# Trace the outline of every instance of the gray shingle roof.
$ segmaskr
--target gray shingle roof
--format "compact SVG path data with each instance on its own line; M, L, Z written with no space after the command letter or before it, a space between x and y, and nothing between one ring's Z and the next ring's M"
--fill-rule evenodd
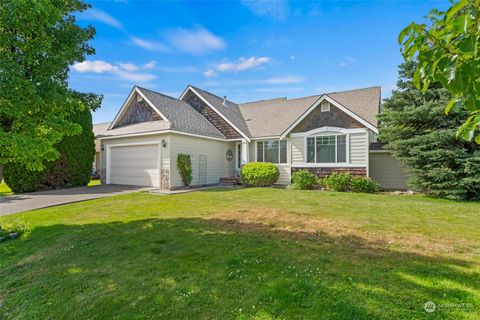
M340 92L329 93L328 96L343 105L356 114L377 128L378 122L376 115L380 112L381 92L381 88L377 86L373 87L359 89Z
M323 95L317 95L295 99L279 98L239 104L226 100L226 106L223 105L223 99L202 89L190 86L219 112L247 136L251 138L258 138L274 136L280 136ZM225 139L224 135L219 131L205 118L190 105L181 100L158 93L144 88L137 87L154 106L169 120L168 122L161 120L118 127L101 134L101 136L109 136L158 131L173 130L189 133ZM338 102L363 119L376 127L378 123L376 117L380 107L380 87L367 88L326 94L331 98Z
M105 122L103 123L93 124L93 132L95 137L102 134L107 131L108 128L110 124L110 122Z
M145 88L137 87L145 96L170 122L170 129L183 132L208 136L212 137L225 139L225 136L221 133L206 119L191 106L184 101L155 92Z
M217 96L202 89L192 86L191 87L206 100L219 112L226 118L247 137L251 137L248 126L246 124L238 105L232 101L226 100L226 106L223 105L223 98Z
M164 131L170 129L170 122L161 120L159 121L154 121L131 124L115 128L111 130L106 131L96 137L101 138L117 136L121 136L129 134L137 134L154 132L159 131Z
M321 96L311 96L297 99L291 99L281 98L269 100L264 100L255 102L240 104L239 107L248 127L252 137L256 138L274 136L279 136L315 102Z

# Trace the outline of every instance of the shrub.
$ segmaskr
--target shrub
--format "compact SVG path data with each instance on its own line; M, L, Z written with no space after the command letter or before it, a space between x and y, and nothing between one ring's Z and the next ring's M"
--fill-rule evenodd
M189 186L193 178L192 175L192 163L190 155L186 154L178 154L177 157L177 169L182 179L184 186Z
M20 193L37 191L41 189L56 189L60 188L84 186L89 183L95 151L94 138L92 130L92 119L90 109L75 113L71 116L70 120L75 123L79 124L82 128L82 133L72 136L65 136L55 147L60 154L59 158L52 162L47 162L43 171L27 171L23 165L12 163L6 164L4 170L4 180L14 193Z
M312 189L316 186L317 182L317 178L314 174L307 170L303 169L298 171L297 171L292 174L292 183L298 187L300 189L304 190L308 189Z
M325 178L325 183L328 189L334 191L345 192L349 190L350 184L351 175L348 173L333 173L331 174Z
M264 187L273 185L278 179L280 174L278 168L274 164L270 163L256 162L251 162L253 163L248 163L243 166L241 172L241 179L244 184L248 186Z
M320 188L327 188L326 182L326 178L317 177L316 182L317 187Z
M375 193L379 192L380 188L380 184L377 183L371 180L370 178L366 177L352 177L350 182L351 186L351 190L352 192L365 193Z
M25 223L18 221L12 221L10 222L4 222L0 223L0 242L6 239L11 238L9 239L17 238L24 233L28 232L28 227Z

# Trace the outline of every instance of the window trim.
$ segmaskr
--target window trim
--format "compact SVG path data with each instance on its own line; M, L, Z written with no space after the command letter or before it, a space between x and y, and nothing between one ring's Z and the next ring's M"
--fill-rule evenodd
M278 163L268 162L277 165L287 165L289 164L288 159L289 159L288 154L288 139L261 139L259 140L255 140L255 161L258 162L266 162L268 161L265 161L265 142L268 141L278 141L278 158L279 162ZM280 148L281 141L285 141L286 146L286 162L280 162L281 156L280 152L281 150L281 146ZM262 161L258 161L258 143L261 142L262 144Z
M350 164L350 154L349 150L350 140L350 133L343 131L323 131L309 135L304 136L304 154L305 160L304 158L305 163L311 164L315 164L321 166L328 164L339 164L341 165L346 164ZM334 142L335 150L335 162L317 162L317 138L322 136L335 136L335 144ZM337 150L338 146L338 136L345 136L345 149L346 162L338 162L338 154ZM314 138L314 162L308 162L308 138Z

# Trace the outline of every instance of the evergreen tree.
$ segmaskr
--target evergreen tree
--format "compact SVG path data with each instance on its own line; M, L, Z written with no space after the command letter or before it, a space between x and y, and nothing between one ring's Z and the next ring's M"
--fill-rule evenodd
M433 83L424 94L414 86L413 77L416 67L414 61L400 65L398 85L398 89L393 91L392 96L384 100L381 114L379 118L381 124L379 138L407 170L410 176L408 184L413 190L421 191L433 196L458 200L480 200L480 147L475 143L457 139L456 134L457 129L463 122L466 116L466 110L446 117L444 109L445 105L451 98L447 90L443 89L438 83Z

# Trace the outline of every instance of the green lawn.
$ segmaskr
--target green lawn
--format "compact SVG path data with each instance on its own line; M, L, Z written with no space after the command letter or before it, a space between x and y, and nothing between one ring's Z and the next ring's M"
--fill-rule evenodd
M459 203L416 196L372 195L251 188L247 189L213 189L206 191L166 196L138 193L56 207L3 217L0 221L21 220L29 223L32 231L22 238L0 244L0 319L105 319L371 319L480 319L480 203ZM426 313L422 307L429 299L438 305L433 313Z
M4 196L11 195L13 194L11 189L8 186L2 179L0 182L0 196Z

